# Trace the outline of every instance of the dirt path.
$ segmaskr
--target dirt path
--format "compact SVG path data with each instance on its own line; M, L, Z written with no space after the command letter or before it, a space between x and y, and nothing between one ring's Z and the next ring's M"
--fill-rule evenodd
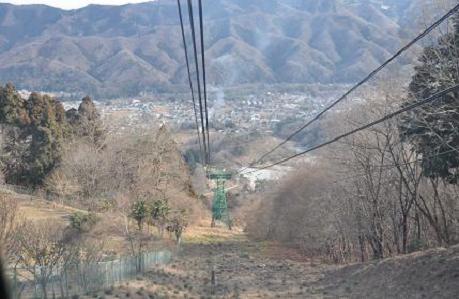
M269 243L259 243L248 240L242 232L238 231L229 232L223 228L212 230L202 226L187 235L179 253L170 265L148 273L144 276L114 289L101 292L98 296L106 298L251 298L324 298L323 293L317 282L323 278L324 271L330 267L312 263L303 259L299 255ZM290 258L282 257L286 255ZM212 282L214 276L214 285Z
M346 266L335 266L316 263L306 260L294 251L289 250L271 243L262 243L249 241L242 231L229 231L223 228L211 229L207 226L193 228L185 237L181 250L170 265L160 268L121 286L91 295L87 298L140 298L144 299L163 298L287 298L304 298L459 298L459 247L433 250L385 260Z
M150 273L149 278L162 286L163 292L169 296L178 290L180 294L179 298L185 297L185 292L189 297L204 298L211 297L212 294L217 298L321 298L319 289L312 287L322 275L323 271L321 267L305 266L304 263L274 259L262 256L258 253L260 249L257 245L244 241L226 242L212 244L190 245L184 246L182 256L177 257L176 261L163 271ZM212 270L214 274L216 284L212 287Z

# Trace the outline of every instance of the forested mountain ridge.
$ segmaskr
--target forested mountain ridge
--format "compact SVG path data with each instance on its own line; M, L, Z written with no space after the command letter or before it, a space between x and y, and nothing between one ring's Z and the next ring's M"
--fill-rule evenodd
M176 1L161 0L153 2L120 6L108 6L92 5L81 9L68 11L41 5L16 6L9 4L0 4L0 81L12 81L20 88L49 91L81 92L108 97L120 95L134 95L140 92L169 90L186 84L183 52L178 21ZM355 81L397 49L404 29L399 25L399 20L412 1L371 1L235 0L204 1L206 48L210 84L228 86L251 83L346 83Z

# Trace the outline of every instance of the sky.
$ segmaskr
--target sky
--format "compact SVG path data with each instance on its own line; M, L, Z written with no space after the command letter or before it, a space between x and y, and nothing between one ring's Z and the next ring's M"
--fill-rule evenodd
M65 9L71 9L80 8L92 4L118 5L121 5L129 3L133 3L146 2L150 0L10 0L0 1L0 2L3 2L15 4L44 4Z

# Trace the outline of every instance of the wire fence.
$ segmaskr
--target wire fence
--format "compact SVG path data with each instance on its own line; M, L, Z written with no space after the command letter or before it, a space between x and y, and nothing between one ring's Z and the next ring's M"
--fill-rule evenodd
M11 279L12 295L12 299L31 298L43 299L48 298L77 298L81 295L89 294L110 288L124 281L130 280L145 272L154 268L159 265L163 265L169 263L171 259L171 253L168 251L155 251L141 254L137 256L126 256L116 260L103 262L91 263L83 263L64 265L58 267L50 271L47 269L41 269L37 266L33 271L19 267L13 269L9 269L8 273ZM43 274L52 272L50 275Z

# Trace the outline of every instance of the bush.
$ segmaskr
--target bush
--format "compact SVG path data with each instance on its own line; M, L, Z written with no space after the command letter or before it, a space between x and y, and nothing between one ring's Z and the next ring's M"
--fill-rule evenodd
M99 218L95 213L91 213L75 212L70 217L70 219L71 227L79 231L80 232L86 232L90 231L99 220Z

